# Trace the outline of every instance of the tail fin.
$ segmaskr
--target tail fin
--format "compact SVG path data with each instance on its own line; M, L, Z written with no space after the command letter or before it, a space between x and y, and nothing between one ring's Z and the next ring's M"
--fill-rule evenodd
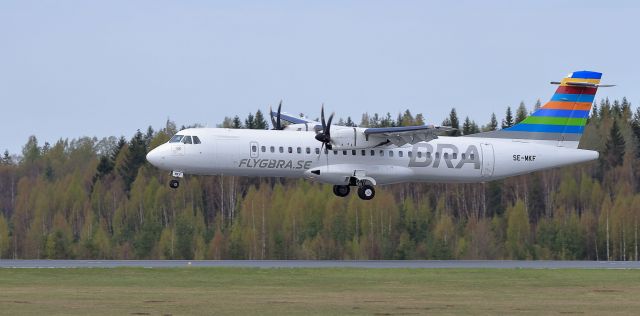
M534 142L547 143L555 146L577 148L593 103L596 92L600 85L601 73L589 71L577 71L570 74L560 82L551 82L559 85L551 100L520 123L516 124L511 127L496 131L476 134L469 136L492 138L503 138L527 140Z

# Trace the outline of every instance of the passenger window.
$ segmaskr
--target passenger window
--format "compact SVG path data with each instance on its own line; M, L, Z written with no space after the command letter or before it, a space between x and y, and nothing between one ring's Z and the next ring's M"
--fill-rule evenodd
M384 157L384 150L380 150L379 152L381 157Z
M257 146L253 145L251 148L252 152L257 152Z
M444 153L444 158L447 159L449 155L448 153Z
M438 152L436 152L435 155L436 158L439 158L440 157L440 153Z
M352 155L356 156L354 155L356 155L356 150L352 150Z
M261 146L261 152L264 152L262 153L266 152L266 147L265 146Z
M335 150L333 151L334 155L337 155L339 153L337 152L339 151Z
M394 156L394 152L393 151L389 151L389 157L393 157Z
M302 151L301 147L297 147L297 153L300 154L302 153Z
M422 152L418 151L417 153L417 157L420 158L422 158Z
M347 156L345 155L347 155L347 151L345 150L343 150L343 155Z
M453 159L457 159L457 153L453 153L452 155L453 157L452 156Z
M186 144L192 144L192 141L191 136L185 136L183 139L183 143Z
M199 138L197 137L199 136L193 136L193 143L196 144L201 144L201 142Z
M281 145L279 148L279 152L282 153L284 153L284 149Z
M315 153L319 155L320 153L320 149L319 148L315 148Z
M311 153L311 150L308 146L306 149L306 153L309 154Z
M275 147L274 146L270 146L270 152L273 153L275 152Z
M288 153L293 153L293 148L292 147L288 147Z
M461 157L464 161L465 157L465 153L462 153L461 156Z
M361 150L361 152L362 156L366 156L366 150Z
M174 135L169 142L172 143L176 143L181 142L181 141L184 136L182 135Z
M431 158L432 154L431 156L431 152L427 152L426 156L428 157L426 158Z
M403 151L399 151L398 154L399 157L403 157Z
M470 159L473 160L475 159L475 155L474 154L470 154Z
M408 151L408 157L411 158L412 156L412 151Z
M371 156L375 156L375 150L371 150L370 153Z

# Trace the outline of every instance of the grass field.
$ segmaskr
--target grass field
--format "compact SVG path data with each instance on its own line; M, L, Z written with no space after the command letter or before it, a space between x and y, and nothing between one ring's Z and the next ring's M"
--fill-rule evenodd
M636 314L640 311L640 270L570 270L488 269L480 270L458 269L284 269L196 268L147 269L141 268L117 268L113 269L0 269L0 315L130 315L241 314L362 314L373 315L456 314Z

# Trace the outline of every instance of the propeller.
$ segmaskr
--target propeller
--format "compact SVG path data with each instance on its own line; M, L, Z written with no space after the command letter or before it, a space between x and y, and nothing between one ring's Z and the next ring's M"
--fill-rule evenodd
M271 106L270 109L270 115L272 123L273 128L271 129L276 130L282 130L283 128L283 126L281 124L281 112L282 100L281 100L278 106L277 114L275 120L274 117L273 112Z
M324 105L322 105L321 112L321 117L322 131L317 134L316 133L315 139L323 143L323 146L327 146L325 147L330 150L332 149L330 133L331 123L334 116L333 112L329 117L328 121L325 121L324 109Z

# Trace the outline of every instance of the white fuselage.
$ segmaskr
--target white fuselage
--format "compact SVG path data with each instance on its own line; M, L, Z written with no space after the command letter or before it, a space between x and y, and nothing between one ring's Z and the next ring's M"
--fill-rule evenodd
M197 136L202 144L166 143L151 151L147 157L152 164L162 169L182 172L186 174L211 175L219 174L240 176L305 178L320 182L338 185L347 184L350 176L356 175L373 179L374 184L386 184L402 182L482 182L597 159L598 152L540 144L533 141L471 137L440 137L430 141L400 147L386 146L364 149L321 151L321 143L314 138L316 132L209 128L194 128L181 131L179 135Z

